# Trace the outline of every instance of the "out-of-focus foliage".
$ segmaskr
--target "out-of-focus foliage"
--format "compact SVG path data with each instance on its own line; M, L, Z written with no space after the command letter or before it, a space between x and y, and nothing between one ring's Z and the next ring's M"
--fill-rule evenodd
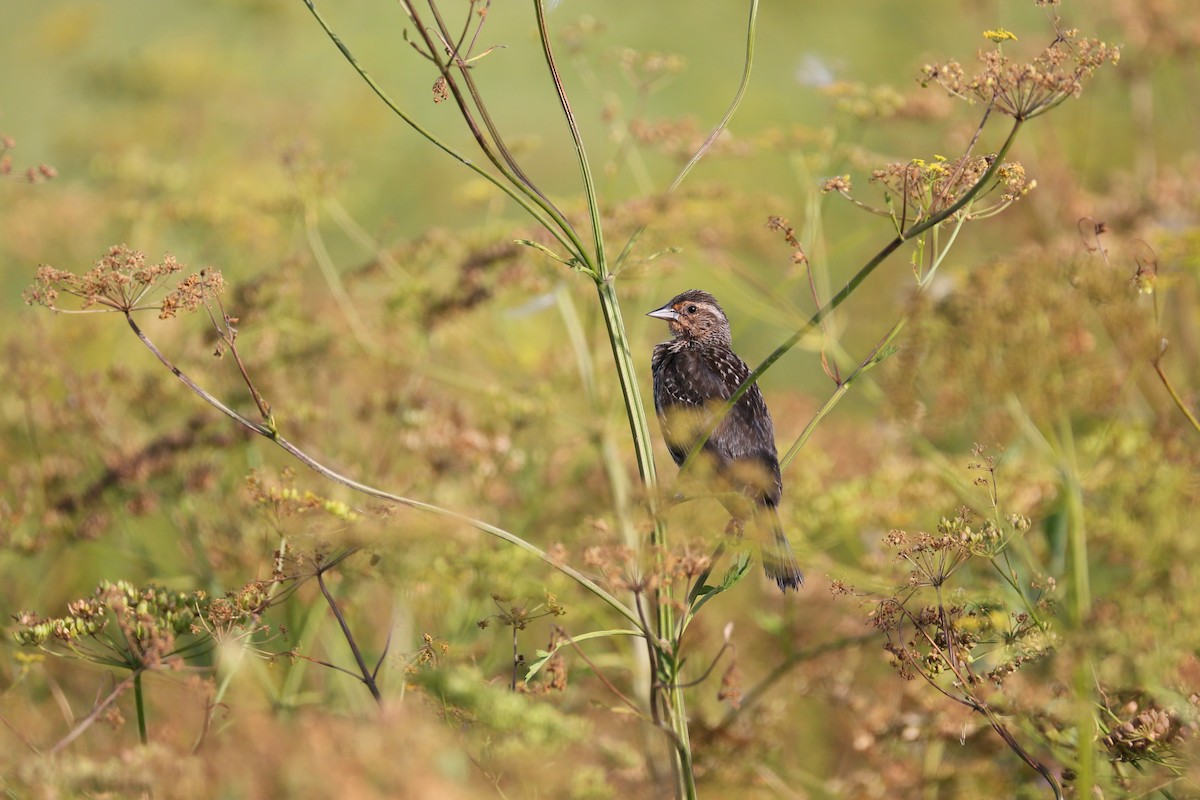
M0 604L9 632L0 648L0 784L18 796L305 797L656 797L663 784L662 734L633 709L649 677L636 638L569 639L626 624L548 565L465 526L335 488L201 403L141 346L118 315L55 316L20 302L42 263L83 275L116 244L224 275L223 309L236 320L239 353L287 438L358 480L501 525L618 592L649 554L627 428L591 286L517 239L555 245L499 193L404 129L353 74L298 1L62 2L0 6L0 201ZM855 383L785 473L784 520L810 579L801 593L783 597L756 572L708 605L685 639L697 778L706 797L1049 797L1048 790L977 711L946 696L948 665L961 656L984 681L974 688L1022 746L1070 784L1086 749L1104 797L1200 793L1196 732L1200 674L1197 442L1200 347L1200 107L1194 102L1200 11L1190 0L1065 0L1048 12L1123 49L1080 97L1029 123L1009 156L1037 186L997 217L968 224L920 293L913 286L933 251L897 253L863 290L761 380L784 450L836 388L824 372L847 375L900 317L897 351ZM814 302L805 263L766 221L789 217L824 298L894 234L892 223L820 190L870 187L898 215L913 174L964 152L983 109L950 102L922 68L994 48L980 31L1014 31L1003 52L1021 61L1050 42L1045 8L1018 2L764 4L751 89L732 125L679 193L655 196L701 142L737 87L745 10L735 3L697 13L696 3L562 0L547 15L616 243L650 223L619 278L630 334L645 356L666 331L637 314L692 286L713 290L731 316L736 350L753 365L810 316ZM475 75L516 155L568 215L583 215L574 160L525 6L493 5ZM123 694L59 754L47 755L125 677L56 644L53 622L96 609L70 602L155 586L168 598L205 598L176 638L207 645L143 675L150 744L139 746L132 694ZM401 38L407 20L383 2L324 8L365 66L406 107L469 154L471 139L436 93L435 75ZM140 323L177 365L221 401L253 415L236 365L203 313ZM946 541L930 552L967 554L944 585L915 587L897 551L980 530L958 507L1011 516L1003 554ZM706 499L670 509L675 575L694 575L725 529L720 505ZM347 641L313 577L323 563L361 547L323 577L380 683L382 711L357 679ZM932 640L900 648L872 612L919 587L908 607ZM976 482L974 443L996 457L993 493ZM525 665L557 645L557 657L524 686ZM670 492L675 474L663 449L658 462ZM1051 633L1027 628L1033 607ZM989 131L975 156L1000 147Z

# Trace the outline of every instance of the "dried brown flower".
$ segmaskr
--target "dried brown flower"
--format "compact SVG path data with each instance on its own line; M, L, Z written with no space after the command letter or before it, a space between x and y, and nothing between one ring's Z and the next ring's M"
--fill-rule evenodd
M841 175L832 177L824 181L821 186L822 193L838 192L847 196L852 189L852 183L849 175Z
M1116 64L1120 56L1120 49L1096 39L1078 39L1075 31L1062 31L1052 43L1029 62L1018 64L1005 55L1000 47L980 52L978 58L982 65L978 73L968 76L958 61L925 65L920 79L923 86L935 81L952 95L973 102L982 102L1018 120L1027 120L1046 112L1067 99L1081 95L1084 81L1106 62Z
M717 696L718 701L726 702L734 709L740 708L742 699L742 674L735 660L723 673Z
M114 245L95 267L82 275L44 265L39 268L35 283L22 294L26 303L41 305L56 311L115 311L128 314L140 310L157 309L161 318L173 317L179 310L194 311L218 297L224 288L223 276L214 270L204 270L187 276L157 304L146 302L148 295L162 286L166 279L185 268L168 253L161 262L148 264L146 255L125 245ZM73 296L80 301L79 309L65 309L56 304L61 293Z
M54 179L58 174L54 167L44 163L36 166L26 168L20 179L12 177L13 180L23 180L29 184L42 183ZM12 137L0 136L0 177L8 178L12 176L13 170L13 160L8 151L16 148L16 142Z
M434 83L432 89L432 96L435 104L440 104L449 98L448 85L445 76L439 76Z
M901 198L905 218L917 221L933 216L951 207L966 193L977 185L994 162L994 157L965 155L953 161L937 155L930 161L916 159L906 162L894 162L872 172L871 180L884 186L891 195ZM1023 168L1018 162L1004 162L994 172L995 184L976 195L971 205L960 210L948 223L958 218L977 219L995 215L1033 189L1037 183L1027 179ZM1001 192L999 201L991 203L982 202L987 195L997 189ZM842 191L836 184L832 189Z
M1180 739L1183 728L1177 716L1164 709L1153 707L1140 710L1137 702L1131 700L1124 710L1132 716L1111 729L1102 742L1119 761L1136 761L1147 756L1154 751L1169 747Z

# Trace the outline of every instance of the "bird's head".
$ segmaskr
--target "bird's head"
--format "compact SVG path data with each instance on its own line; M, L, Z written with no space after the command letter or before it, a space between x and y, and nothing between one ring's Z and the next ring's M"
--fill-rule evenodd
M715 298L709 293L699 290L688 290L678 295L661 307L646 315L667 321L672 335L676 338L708 344L730 346L731 340L730 329L727 317Z

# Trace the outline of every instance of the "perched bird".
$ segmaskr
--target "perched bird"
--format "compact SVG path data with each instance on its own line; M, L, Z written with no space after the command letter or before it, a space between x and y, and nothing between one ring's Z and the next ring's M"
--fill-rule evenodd
M729 321L715 298L704 291L689 289L647 315L667 321L673 338L654 347L652 362L655 406L666 443L677 465L682 465L691 448L711 423L712 418L750 373L749 367L732 351ZM772 421L759 387L755 383L739 398L703 446L699 457L708 461L719 486L723 489L720 499L732 516L731 527L739 531L752 516L758 529L765 532L761 546L764 571L783 590L800 588L804 580L792 548L782 529L777 509L783 491Z

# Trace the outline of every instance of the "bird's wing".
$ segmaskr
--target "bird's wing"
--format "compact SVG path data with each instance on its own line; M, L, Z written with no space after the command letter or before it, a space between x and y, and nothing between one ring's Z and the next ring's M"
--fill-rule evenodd
M723 462L753 465L742 478L747 484L756 486L761 493L761 502L775 505L783 492L772 421L759 386L754 383L737 401L717 428L709 443L717 452ZM749 368L732 350L705 350L705 359L723 384L721 399L728 399L751 373Z
M672 347L670 342L656 346L652 359L655 406L668 448L677 465L682 464L700 432L707 427L707 415L713 402L719 402L729 397L719 376L705 361L698 352L690 348L683 349ZM707 444L705 450L715 453Z
M702 409L715 399L726 400L730 394L722 377L699 351L690 349L670 350L665 344L655 348L652 365L655 382L655 397L656 409L660 413L673 406L688 406Z

